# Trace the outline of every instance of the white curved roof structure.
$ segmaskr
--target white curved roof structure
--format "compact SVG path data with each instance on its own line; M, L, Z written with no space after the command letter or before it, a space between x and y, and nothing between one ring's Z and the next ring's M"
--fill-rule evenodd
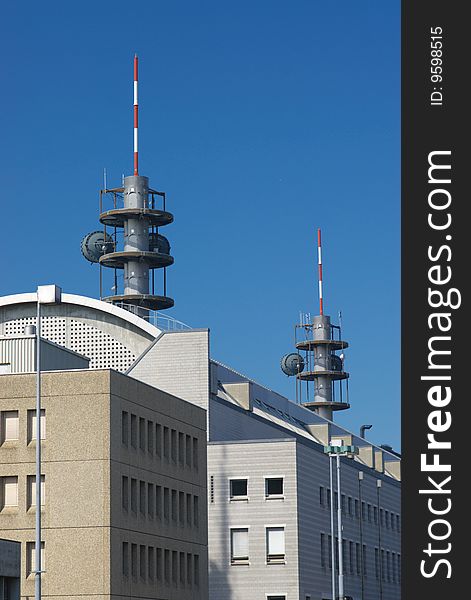
M111 368L122 372L126 371L136 358L142 354L162 331L142 318L124 309L99 300L77 295L63 293L61 303L53 305L42 305L41 335L45 338L78 353L90 358L90 368ZM33 292L0 297L0 335L21 335L27 325L36 324L36 308L37 294Z

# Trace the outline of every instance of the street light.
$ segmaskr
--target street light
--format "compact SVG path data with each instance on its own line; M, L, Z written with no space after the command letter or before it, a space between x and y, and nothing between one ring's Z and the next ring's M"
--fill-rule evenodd
M351 445L343 445L341 441L331 441L330 445L324 446L324 453L329 455L329 459L331 478L331 499L332 497L332 458L336 456L337 482L337 519L338 541L338 558L339 564L338 587L338 600L346 600L344 592L343 555L342 523L341 502L340 469L340 457L342 456L351 458L358 453L358 448ZM331 503L331 521L332 543L332 549L334 544L334 524L332 500ZM335 579L334 574L335 566L333 561L332 564L332 598L335 599Z
M54 285L37 286L37 308L36 331L36 475L35 479L36 491L36 511L35 532L36 536L35 545L35 600L41 600L41 570L42 566L41 562L41 304L55 304L61 302L61 288Z

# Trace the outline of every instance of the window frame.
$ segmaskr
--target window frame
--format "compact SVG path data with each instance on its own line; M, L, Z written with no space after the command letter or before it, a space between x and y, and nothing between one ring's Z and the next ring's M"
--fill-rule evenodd
M249 500L248 490L249 482L249 478L246 476L232 476L228 478L229 490L229 502L245 501ZM236 481L246 481L246 495L233 495L232 483Z
M265 556L267 565L278 564L286 564L286 524L270 524L265 526ZM269 552L269 531L274 531L277 530L283 530L283 547L284 551L283 554L273 554Z
M249 547L250 539L249 541L250 527L248 526L239 526L235 527L230 527L229 543L230 543L230 565L246 565L250 564L250 545ZM234 532L246 532L247 538L247 556L234 556L234 543L233 536Z
M281 499L285 499L285 477L282 475L270 475L264 477L265 485L265 500ZM282 484L282 490L281 494L268 494L268 482L274 480L281 480Z

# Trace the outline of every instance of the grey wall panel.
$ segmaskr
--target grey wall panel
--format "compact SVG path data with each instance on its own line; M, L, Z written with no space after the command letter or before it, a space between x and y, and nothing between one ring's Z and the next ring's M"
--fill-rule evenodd
M178 332L169 332L160 336L154 343L128 371L129 376L133 377L203 408L207 409L209 394L209 330L190 330Z
M210 441L225 440L250 440L263 439L284 438L289 437L289 432L273 426L267 421L260 419L254 418L252 414L241 410L223 401L211 397L210 404L209 419Z
M298 600L298 550L296 483L296 442L292 440L208 444L209 505L209 532L210 600L265 600L267 594L285 594L288 600ZM286 564L266 564L266 526L285 526ZM249 527L249 565L230 565L230 528ZM265 480L267 476L282 476L284 480L284 499L265 500ZM243 477L248 479L248 501L229 501L229 479Z

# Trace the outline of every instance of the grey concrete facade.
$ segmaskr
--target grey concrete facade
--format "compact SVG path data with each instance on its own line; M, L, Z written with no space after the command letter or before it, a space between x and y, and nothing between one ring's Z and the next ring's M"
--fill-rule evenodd
M42 406L45 411L46 435L42 443L45 501L42 510L44 554L43 596L74 598L146 598L175 600L207 599L206 415L205 410L109 369L44 373L42 377ZM21 542L21 595L25 598L34 596L34 560L31 553L34 536L35 509L31 485L34 472L35 448L30 421L35 404L35 375L1 375L0 380L0 411L10 419L16 412L17 425L0 445L0 482L2 486L2 505L0 511L0 535Z

